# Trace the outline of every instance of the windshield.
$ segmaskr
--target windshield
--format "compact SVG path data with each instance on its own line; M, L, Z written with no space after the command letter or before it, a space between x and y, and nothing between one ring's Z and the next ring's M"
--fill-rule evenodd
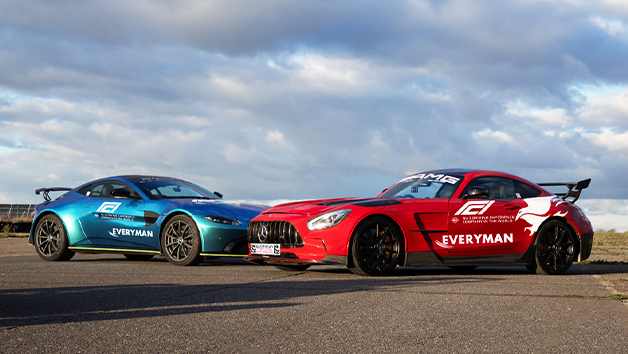
M168 199L183 198L206 199L218 199L217 196L203 188L189 182L178 179L165 177L138 177L136 178L129 178L133 183L152 199Z
M463 179L463 176L459 175L433 174L429 173L419 173L408 177L395 184L380 196L381 197L417 199L450 198L452 196Z

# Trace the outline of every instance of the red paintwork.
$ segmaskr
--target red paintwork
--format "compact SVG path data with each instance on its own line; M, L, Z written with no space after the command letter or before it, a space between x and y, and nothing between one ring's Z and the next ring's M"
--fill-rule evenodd
M552 217L562 219L572 226L578 236L592 232L591 224L578 207L559 198L535 184L519 177L505 173L492 171L472 171L464 173L464 179L450 199L396 199L402 204L373 207L367 207L350 204L352 201L363 200L351 198L343 199L305 201L280 205L266 209L252 221L288 221L294 225L304 240L305 246L301 248L282 248L281 253L294 253L295 259L267 257L250 254L248 260L276 260L288 262L319 263L327 256L348 256L351 237L360 222L374 215L384 216L395 222L403 234L405 252L432 252L443 259L455 257L476 257L523 254L534 241L535 233L543 222ZM471 180L481 176L505 177L531 185L542 192L538 197L525 199L460 199L460 194ZM308 221L330 210L351 209L351 213L337 225L323 230L310 231L306 225ZM348 203L326 206L317 204L344 200ZM471 215L478 212L490 202L490 206L480 215ZM456 215L461 209L463 214Z

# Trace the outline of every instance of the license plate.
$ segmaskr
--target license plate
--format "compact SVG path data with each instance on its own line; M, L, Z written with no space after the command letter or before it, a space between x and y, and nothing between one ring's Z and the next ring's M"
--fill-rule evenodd
M251 248L251 253L253 254L268 255L274 255L279 256L280 254L280 244L261 244L257 243L257 244L253 243L255 244L250 244Z

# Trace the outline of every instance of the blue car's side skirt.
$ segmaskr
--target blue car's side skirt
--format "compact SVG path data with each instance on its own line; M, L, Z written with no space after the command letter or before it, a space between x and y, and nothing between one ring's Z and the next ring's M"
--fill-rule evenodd
M146 254L163 254L159 251L147 250L128 249L108 248L81 247L68 247L69 250L85 253L103 253L107 252L118 253L132 253L139 254L137 253ZM236 254L214 253L200 253L200 256L209 257L231 257L242 258L248 256L247 254Z
M161 251L145 250L129 249L107 248L81 247L71 247L73 246L67 248L74 251L87 253L91 252L96 253L101 252L105 252L128 253L133 253L154 254L161 254Z

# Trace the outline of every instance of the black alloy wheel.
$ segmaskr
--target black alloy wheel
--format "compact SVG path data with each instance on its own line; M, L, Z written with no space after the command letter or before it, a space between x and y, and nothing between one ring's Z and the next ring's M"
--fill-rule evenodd
M573 262L575 253L575 237L573 232L564 222L556 220L552 220L543 225L538 232L535 244L536 274L551 275L563 274L570 267Z
M168 261L176 265L180 265L184 266L197 264L203 259L200 257L201 245L199 232L193 219L186 215L177 215L168 221L164 228L164 233L161 239L162 247L162 251Z
M68 242L67 233L61 220L56 215L50 214L41 218L37 223L35 229L34 241L38 255L43 259L49 261L65 261L71 259L75 253L68 249Z
M360 275L382 276L390 274L397 265L402 248L401 238L400 233L395 225L387 219L380 217L374 217L362 223L357 229L352 238L351 245L352 265L348 268L354 273Z

